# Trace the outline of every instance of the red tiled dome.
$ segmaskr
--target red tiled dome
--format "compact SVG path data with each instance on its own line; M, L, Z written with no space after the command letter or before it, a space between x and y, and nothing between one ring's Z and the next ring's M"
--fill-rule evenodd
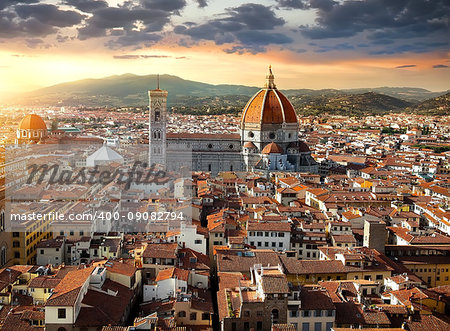
M253 149L257 149L257 148L253 142L247 142L242 146L245 148Z
M22 130L47 130L47 126L43 120L40 116L34 114L30 114L23 118L19 124L19 129Z
M287 123L297 123L297 116L293 106L284 94L277 90L271 70L270 70L265 88L256 93L249 101L243 110L242 123L278 124Z
M271 143L270 143L264 147L261 153L264 154L269 154L276 153L281 154L283 153L283 149L277 144L273 142Z

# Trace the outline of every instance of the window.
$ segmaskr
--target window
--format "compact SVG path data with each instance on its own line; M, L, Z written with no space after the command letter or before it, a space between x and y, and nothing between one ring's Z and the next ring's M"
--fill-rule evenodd
M376 280L382 280L383 279L383 275L376 275Z
M190 320L196 320L197 318L197 313L194 312L190 314Z
M321 331L322 325L322 323L320 322L316 322L314 325L314 331Z
M41 255L44 255L44 249L41 249L40 252Z
M209 320L210 318L210 317L209 313L202 313L202 320Z
M80 236L83 236L84 235L84 231L79 231Z
M195 244L202 244L202 240L201 239L197 239L196 241L195 239Z
M302 331L309 331L309 323L302 323Z
M298 317L298 310L290 310L289 312L289 316L292 317Z
M14 258L20 258L20 252L14 252Z
M269 243L267 242L265 242L265 247L269 247Z
M249 322L245 322L244 325L244 331L249 331L250 330L250 326Z
M189 261L191 262L189 263L197 263L197 258L195 257L190 257Z
M20 242L18 241L14 241L13 243L13 247L20 247Z
M20 236L19 232L13 232L13 237L19 237Z
M6 264L7 260L6 248L4 245L1 249L0 264L2 266Z
M303 313L303 317L309 317L310 315L310 314L309 310L304 310Z
M272 247L276 247L276 242L272 242Z
M327 310L327 316L328 316L330 317L334 315L334 311L332 310Z
M74 231L72 229L70 232L70 236L73 236L74 235Z
M322 316L321 315L321 310L316 310L315 312L315 316L318 317Z
M184 311L179 311L178 316L178 317L182 318L186 317L186 312Z
M246 310L243 312L245 317L250 317L250 311L248 310Z
M257 316L263 316L263 311L257 311Z
M257 330L262 330L263 328L263 326L262 321L258 321L257 324Z
M66 309L64 308L58 308L58 319L65 319L66 317Z
M64 236L64 231L60 231L60 235L63 236Z
M331 329L333 326L333 322L327 322L326 325L326 331L331 331Z
M274 323L278 323L279 313L278 309L273 309L272 312L272 318Z

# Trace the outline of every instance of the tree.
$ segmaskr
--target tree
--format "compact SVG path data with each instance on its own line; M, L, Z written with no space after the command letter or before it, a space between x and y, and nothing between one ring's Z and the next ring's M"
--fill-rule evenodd
M57 119L54 119L51 124L51 131L56 131L58 128L58 123Z

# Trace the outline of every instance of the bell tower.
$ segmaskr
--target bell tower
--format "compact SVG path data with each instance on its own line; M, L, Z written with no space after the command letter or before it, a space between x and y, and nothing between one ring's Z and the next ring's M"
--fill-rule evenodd
M160 89L159 82L159 74L157 77L157 88L149 91L149 164L159 164L165 167L166 165L166 134L167 112L167 100L168 92Z

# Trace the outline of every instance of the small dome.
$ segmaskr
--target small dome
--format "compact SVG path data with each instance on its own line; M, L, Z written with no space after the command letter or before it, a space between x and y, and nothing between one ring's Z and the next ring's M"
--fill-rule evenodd
M19 130L42 130L46 131L47 127L45 123L41 117L37 115L34 114L30 114L23 118L19 124Z
M277 144L273 142L271 143L270 143L264 147L261 153L264 154L269 154L276 153L281 154L283 153L283 149Z
M242 118L242 124L250 123L269 124L297 123L297 116L293 106L284 94L277 89L274 83L274 77L269 66L269 75L265 78L267 79L266 86L252 97L244 108Z
M288 147L288 149L294 149L299 152L301 153L305 153L310 152L310 150L308 146L305 142L299 140L299 141L294 143L294 142L289 144Z
M243 147L245 148L252 149L257 149L257 148L253 142L246 142Z

